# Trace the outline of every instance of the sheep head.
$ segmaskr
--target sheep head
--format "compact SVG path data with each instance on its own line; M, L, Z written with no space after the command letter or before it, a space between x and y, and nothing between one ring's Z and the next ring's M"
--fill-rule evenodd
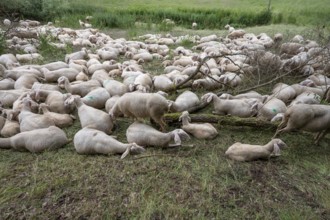
M185 119L188 119L189 122L191 122L191 118L189 116L189 112L188 111L184 111L184 113L183 111L180 117L179 116L179 121L181 121Z
M209 103L214 100L212 99L217 96L213 93L208 93L206 94L201 97L201 101L204 102Z
M171 132L174 136L174 141L176 145L181 145L181 140L189 140L190 138L190 137L184 130L180 129L175 129L175 130Z
M282 148L286 148L288 146L280 139L274 139L272 140L273 144L273 149L272 156L279 156L281 155L280 152Z
M121 159L123 159L128 155L132 153L133 154L140 154L144 152L145 151L144 147L140 146L135 143L133 143L128 147L127 147L126 151L122 154Z

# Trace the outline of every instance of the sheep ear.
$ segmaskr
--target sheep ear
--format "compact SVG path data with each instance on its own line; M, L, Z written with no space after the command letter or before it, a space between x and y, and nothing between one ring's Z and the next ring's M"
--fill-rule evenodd
M211 95L209 95L206 100L208 102L206 103L210 103L213 99L213 96Z
M126 151L123 153L120 159L124 159L128 154L129 156L132 146L132 145L128 147L127 147Z
M179 135L176 131L174 134L174 141L176 145L181 145L181 140Z
M274 147L272 154L274 156L280 156L281 155L280 150L280 148L278 144L276 143L275 142Z

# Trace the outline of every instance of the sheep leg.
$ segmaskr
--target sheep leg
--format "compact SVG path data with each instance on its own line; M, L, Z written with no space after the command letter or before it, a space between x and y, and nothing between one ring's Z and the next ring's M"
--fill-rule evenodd
M313 142L317 145L318 145L320 140L330 131L330 129L325 129L327 130L324 130L318 133L315 138L315 142Z
M277 137L280 133L291 131L292 129L288 127L286 127L282 129L277 129L277 130L273 137L271 138L273 139Z

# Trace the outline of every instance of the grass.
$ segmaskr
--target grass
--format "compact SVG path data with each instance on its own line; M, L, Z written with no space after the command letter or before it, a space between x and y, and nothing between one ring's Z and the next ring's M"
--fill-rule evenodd
M224 157L224 153L229 146L236 142L263 144L269 141L275 130L246 127L225 126L220 123L215 125L219 132L219 137L210 141L193 139L185 143L195 145L170 149L148 148L145 154L128 157L124 160L119 160L120 155L110 156L84 156L76 153L72 142L58 150L35 154L10 150L2 150L0 154L0 219L7 219L66 219L218 219L330 219L330 155L329 134L318 147L314 145L310 133L288 133L281 136L289 147L283 150L281 157L247 163L233 162ZM203 35L216 34L223 37L226 33L220 30L194 30L178 27L164 30L147 22L147 28L134 27L129 30L117 29L106 29L112 38L122 37L129 38L152 32L170 33L174 35L194 34ZM313 30L309 27L279 24L266 26L251 27L244 30L257 34L265 32L271 35L277 32L282 32L286 40L297 34L313 39L318 39L319 32ZM69 47L62 51L49 45L49 39L43 38L39 49L44 58L44 62L63 60L65 54L75 50ZM118 127L114 132L120 141L126 142L125 131L132 121L128 119L118 119ZM163 68L158 60L144 64L144 69L154 74L160 74ZM81 127L77 119L73 126L64 130L72 140L74 135ZM120 4L125 5L126 1L113 1L113 7L118 9ZM232 7L239 5L237 1L222 1ZM188 40L181 44L186 47L192 46ZM272 86L259 90L266 94ZM174 124L168 130L178 128L180 124ZM79 17L75 15L72 27ZM101 0L96 0L95 5L101 4ZM203 111L210 112L211 106ZM195 1L189 1L192 6ZM151 5L155 1L149 1ZM245 2L239 2L244 6Z

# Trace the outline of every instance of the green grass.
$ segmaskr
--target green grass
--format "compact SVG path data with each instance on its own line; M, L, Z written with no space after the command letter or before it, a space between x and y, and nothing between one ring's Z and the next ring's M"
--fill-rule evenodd
M244 0L225 0L221 1L213 0L195 0L191 1L185 0L179 2L171 0L160 1L152 0L146 1L138 0L134 1L128 0L119 1L99 0L92 1L80 0L71 1L57 0L30 1L24 0L15 0L14 3L8 0L4 0L0 4L3 9L0 13L7 15L13 12L20 12L22 16L33 18L46 21L51 20L59 20L61 24L78 27L77 19L82 19L87 15L92 15L96 18L91 22L98 27L125 28L133 26L135 21L160 24L163 19L169 18L175 21L177 25L185 27L191 27L192 22L198 22L198 29L222 29L228 22L236 27L243 27L275 23L305 25L325 25L329 24L328 15L330 11L330 6L326 0L318 0L311 2L307 0L289 1L282 0L276 1L271 1L270 11L268 11L268 1Z

